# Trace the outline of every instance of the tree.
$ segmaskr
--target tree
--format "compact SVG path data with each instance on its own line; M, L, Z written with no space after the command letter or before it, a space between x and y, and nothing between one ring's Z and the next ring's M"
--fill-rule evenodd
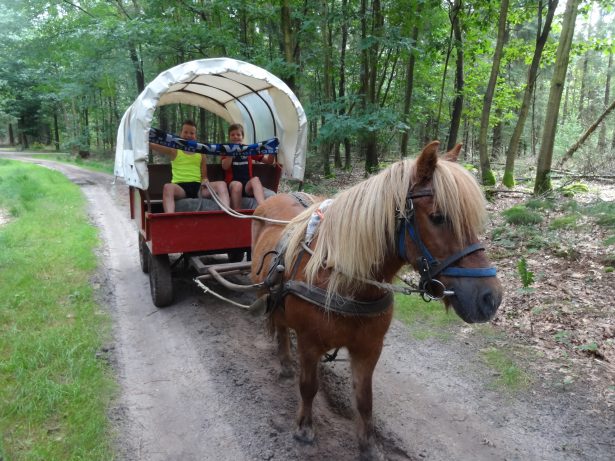
M534 193L538 195L552 190L550 178L553 151L560 105L570 56L570 52L578 9L581 0L568 0L564 14L560 39L558 46L545 117L542 140L538 157Z
M532 95L534 91L536 79L542 55L551 27L552 22L559 0L547 0L547 11L542 32L540 26L544 2L541 0L538 5L538 9L537 22L538 22L536 44L532 60L528 72L527 80L522 102L517 121L507 149L506 162L503 178L503 184L509 188L514 186L514 168L515 160L518 154L519 145L529 110L531 102Z
M454 92L453 109L451 120L451 126L448 137L447 150L451 150L456 145L462 115L464 99L464 66L463 41L460 21L459 17L462 9L462 0L455 0L454 4L451 8L451 19L454 42L454 47L456 51L455 84Z
M409 53L406 67L404 99L402 114L402 118L407 125L409 121L410 108L414 84L414 73L416 60L418 39L419 35L419 21L418 19L421 15L421 8L422 4L419 2L416 7L415 13L415 18L411 33L411 48ZM409 128L405 128L402 133L400 151L401 158L407 157L407 151L409 135Z
M491 185L495 184L495 178L491 170L487 148L487 136L489 125L489 119L493 97L498 76L503 47L506 40L506 26L509 0L502 0L501 2L496 46L494 54L490 77L484 97L479 136L479 150L481 171L482 183L486 185Z
M615 108L615 99L600 115L588 128L578 140L568 150L560 160L557 167L562 167L565 162L572 158L573 155L579 148L589 137L601 123Z

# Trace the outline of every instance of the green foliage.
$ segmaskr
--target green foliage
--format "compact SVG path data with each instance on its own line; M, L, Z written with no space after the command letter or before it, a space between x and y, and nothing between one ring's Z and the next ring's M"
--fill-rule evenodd
M553 219L553 220L549 225L549 229L555 229L572 228L576 227L579 216L575 214L568 215Z
M494 384L499 387L511 390L517 390L525 388L531 381L528 374L521 369L506 353L501 350L494 347L490 347L481 351L482 357L486 364L493 368L496 373L497 378Z
M575 345L575 349L582 351L591 352L595 352L598 350L598 346L596 342L591 342L582 345L576 346Z
M157 0L134 2L112 2L97 0L78 2L4 1L0 19L0 133L7 132L5 120L12 120L19 140L24 132L36 148L51 145L55 134L54 121L58 120L61 147L112 153L119 118L139 93L136 76L141 73L146 84L159 73L182 62L209 57L227 56L250 62L270 70L295 90L308 114L310 147L313 151L320 143L350 140L353 160L362 159L361 138L367 133L377 133L379 158L398 158L401 132L409 133L408 148L410 152L420 148L425 139L446 139L450 124L450 107L455 97L454 54L449 55L451 2L381 3L382 25L373 24L374 16L361 17L358 2L331 2L327 25L331 35L323 37L323 12L313 4L290 3L290 42L295 50L301 50L300 57L285 54L282 40L280 6L277 2L231 2L224 0L205 2L164 2ZM479 127L485 87L491 70L499 2L473 2L462 9L459 16L464 35L464 100L462 132L457 135L470 147ZM608 15L604 27L591 27L582 43L575 42L567 85L571 94L556 139L554 158L558 159L588 125L587 114L579 113L578 95L583 81L586 107L603 106L603 91L609 52L613 49L605 33L612 24ZM527 2L516 2L509 7L510 37L505 46L490 118L490 125L501 124L505 143L516 120L527 73L535 48L536 9L527 7ZM541 116L548 97L550 77L561 26L557 20L544 51L535 93L536 123L538 134L526 128L521 141L523 146L532 146L540 133ZM206 117L207 135L218 136L221 122L214 116ZM348 53L347 49L371 52L377 65L368 70L362 52ZM196 115L191 107L182 105L169 120L172 125L180 115ZM587 79L579 77L584 57L592 50ZM482 172L481 183L495 186L495 172ZM515 186L513 172L506 172L502 181L507 188ZM417 57L411 81L406 74L410 56ZM404 103L411 82L413 86L409 109ZM334 87L333 95L325 95L325 81ZM410 39L415 25L420 26L418 40ZM342 27L347 27L346 46L342 46ZM360 34L364 24L371 31L366 38ZM609 125L606 138L611 140L613 129ZM368 88L363 88L365 76L370 80ZM333 65L325 69L325 56Z
M533 198L525 201L525 207L534 210L550 210L555 208L555 204L552 200L546 199Z
M565 330L561 330L559 331L553 335L554 340L559 343L569 346L571 345L570 339L571 333Z
M3 439L1 451L4 459L41 459L49 460L72 459L114 459L108 436L107 407L115 389L107 364L96 355L110 335L108 316L98 310L89 278L97 266L94 248L97 244L96 229L89 224L84 208L85 200L77 187L57 172L17 162L0 162L0 207L11 209L15 219L0 228L0 333L0 433Z
M523 288L529 288L534 282L534 273L528 269L527 264L525 257L522 257L519 261L517 265L517 269L522 283Z
M589 188L586 184L580 183L571 183L573 184L566 185L561 188L562 194L566 197L572 197L577 194L581 193L585 193L589 192Z
M437 337L441 339L446 339L450 334L448 328L455 325L460 325L463 323L455 313L446 311L441 302L426 302L419 296L396 295L395 300L395 313L397 318L409 325L413 336L419 339L426 339L432 337Z
M583 211L596 219L597 224L611 230L615 230L615 202L598 201L585 207ZM611 245L615 244L615 235L607 238L604 243L606 245Z
M505 219L509 224L520 225L529 225L541 223L543 221L543 217L539 214L533 211L529 210L526 206L522 205L516 205L502 212Z

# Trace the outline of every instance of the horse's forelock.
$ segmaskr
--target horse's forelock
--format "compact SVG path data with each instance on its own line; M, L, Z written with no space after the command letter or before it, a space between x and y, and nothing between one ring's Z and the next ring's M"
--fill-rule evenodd
M466 244L482 231L486 220L485 201L484 196L477 182L470 172L460 165L454 162L444 161L439 161L436 167L432 181L434 193L434 202L437 209L447 217L453 229L455 236L462 244Z

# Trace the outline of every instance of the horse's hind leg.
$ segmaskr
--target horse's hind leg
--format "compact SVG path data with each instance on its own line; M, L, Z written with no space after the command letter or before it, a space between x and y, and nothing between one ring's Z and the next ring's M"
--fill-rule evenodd
M299 383L301 399L299 413L297 419L297 428L294 437L298 440L308 443L313 442L315 435L313 427L312 412L313 401L318 389L318 382L317 367L321 354L313 348L306 347L306 341L301 342L301 337L298 337L298 348L300 363L300 378Z
M278 309L272 314L271 325L275 332L275 336L277 344L277 354L281 367L279 377L283 379L286 379L294 377L294 370L290 350L290 342L289 329L285 324L283 318L283 311Z
M357 432L359 441L360 455L360 460L385 460L376 443L372 414L373 397L372 394L372 384L373 372L380 355L381 347L375 350L355 351L350 351L353 383L353 387L355 395L356 407L359 414Z

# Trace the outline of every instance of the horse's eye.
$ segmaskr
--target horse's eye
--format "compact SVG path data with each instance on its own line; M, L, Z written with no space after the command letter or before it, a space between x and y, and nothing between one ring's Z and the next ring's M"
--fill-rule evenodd
M444 224L446 220L444 215L440 213L434 213L429 215L430 220L431 220L434 225L440 225Z

